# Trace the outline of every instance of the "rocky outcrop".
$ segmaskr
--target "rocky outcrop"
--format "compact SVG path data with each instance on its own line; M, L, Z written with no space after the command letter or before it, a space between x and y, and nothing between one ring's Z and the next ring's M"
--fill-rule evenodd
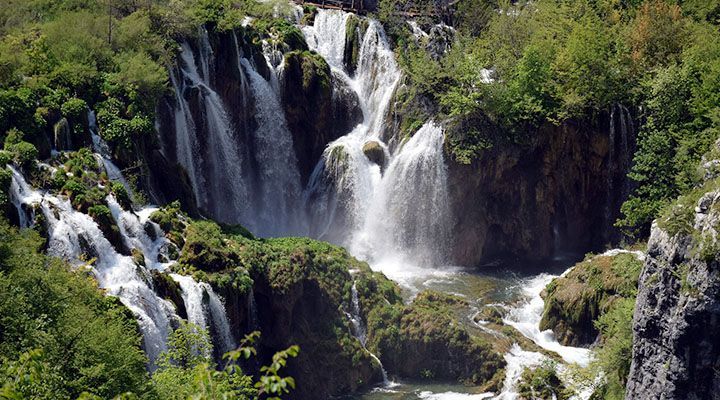
M718 260L717 231L720 221L720 192L711 191L701 196L685 199L668 214L654 223L648 246L648 254L640 277L639 290L633 320L633 354L626 395L626 399L717 399L720 392L720 329L720 264Z
M386 159L384 150L380 143L376 141L370 141L365 143L362 150L366 157L372 162L383 168L385 167Z
M224 299L233 334L237 339L254 330L262 332L257 344L259 360L243 364L244 371L256 375L258 366L268 364L273 354L294 344L301 348L298 357L288 361L287 374L295 378L297 387L288 398L307 399L326 398L358 392L382 381L383 368L370 351L377 352L389 375L410 378L472 381L477 384L488 382L504 365L502 357L487 341L474 335L458 321L469 312L467 302L456 297L433 292L421 293L410 306L403 303L398 286L380 273L372 272L367 264L354 259L343 248L306 238L257 239L237 234L238 229L229 230L209 221L194 221L184 227L182 255L172 270L209 282ZM151 217L165 227L177 227L178 220L164 210ZM155 279L165 298L178 302L176 290L167 282Z
M453 230L453 261L461 265L475 265L492 258L505 256L541 258L548 257L557 251L585 251L602 246L616 238L617 233L611 230L624 195L615 196L625 183L625 170L617 167L613 159L620 152L621 140L612 138L619 135L610 135L610 118L606 116L594 121L568 121L558 126L548 123L537 129L523 134L524 141L519 144L507 141L507 133L483 118L452 126L447 131L448 138L460 136L472 131L480 131L487 139L486 148L466 163L455 161L455 155L449 155L449 185L452 207L457 218ZM627 133L630 143L622 152L631 153L633 136Z
M638 277L642 263L639 258L645 257L640 253L614 250L609 253L591 257L575 265L569 272L553 280L542 293L545 303L544 311L540 324L540 331L552 329L561 344L575 347L592 344L598 338L599 332L596 326L596 322L602 314L609 310L619 298L635 298Z
M454 296L431 291L427 291L419 294L409 306L400 305L377 307L368 312L368 344L378 355L388 371L401 378L420 379L434 379L444 381L463 381L479 384L489 381L500 370L505 367L505 362L489 343L482 339L474 336L458 322L463 309L467 307L467 302Z
M362 121L362 113L356 93L345 84L344 80L334 75L323 58L317 54L306 51L294 51L285 55L285 64L282 88L283 107L288 125L293 137L293 143L303 184L307 183L309 176L329 142L351 131L353 127Z

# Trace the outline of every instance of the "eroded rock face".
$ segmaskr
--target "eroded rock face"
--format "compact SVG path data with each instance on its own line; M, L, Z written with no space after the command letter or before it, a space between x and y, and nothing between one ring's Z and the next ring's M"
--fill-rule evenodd
M706 238L715 237L720 215L712 208L718 205L720 196L714 191L699 199L694 213L694 226L691 232L679 233L672 235L654 223L648 246L648 253L640 279L639 289L633 321L633 359L627 385L626 399L717 399L720 394L720 301L720 267L714 245Z
M476 265L491 258L510 255L538 259L551 256L556 250L587 251L612 241L613 235L611 228L623 199L612 197L624 180L625 171L621 171L610 163L611 134L609 136L609 121L601 119L600 123L570 122L558 126L547 124L527 135L528 141L523 144L497 144L485 151L469 165L448 160L449 186L452 206L456 216L455 220L452 255L453 261L461 265ZM489 125L473 127L477 129L498 130Z
M318 55L308 52L291 52L286 55L282 86L283 107L288 126L293 137L293 143L303 184L306 184L313 169L329 142L345 134L362 121L362 113L357 96L343 81L332 73L327 63Z

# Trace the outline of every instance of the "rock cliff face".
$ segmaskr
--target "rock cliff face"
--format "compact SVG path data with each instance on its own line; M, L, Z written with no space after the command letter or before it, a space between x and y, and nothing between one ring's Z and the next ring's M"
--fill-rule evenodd
M702 196L695 204L675 206L682 218L675 215L654 224L648 246L648 253L640 278L639 289L633 321L633 359L627 385L626 399L720 399L720 278L720 264L717 258L716 231L720 217L720 192L712 191Z
M327 63L317 54L295 51L285 55L285 67L283 77L282 92L283 106L288 125L293 137L293 143L298 160L298 167L305 185L315 165L320 159L327 144L348 132L362 120L362 112L356 95L342 80L333 75Z
M525 144L497 144L485 151L469 165L449 161L449 185L456 223L453 229L453 261L462 265L474 265L493 258L511 255L519 257L531 256L536 259L550 256L557 251L585 251L601 246L613 240L612 224L619 215L609 210L619 210L623 195L613 197L612 193L622 192L626 170L613 160L621 145L610 131L609 115L593 123L570 121L558 126L547 124L527 135L528 139ZM632 143L625 147L626 159L631 153ZM627 140L633 142L633 136L628 133ZM490 126L479 129L497 129Z

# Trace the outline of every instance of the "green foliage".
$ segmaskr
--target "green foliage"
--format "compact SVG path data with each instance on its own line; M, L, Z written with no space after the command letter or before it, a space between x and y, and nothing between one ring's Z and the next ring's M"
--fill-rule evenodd
M27 167L33 165L38 156L38 151L36 147L30 143L23 141L15 144L8 147L6 145L6 149L14 153L14 162L18 165L23 167Z
M75 399L84 391L107 399L128 391L140 394L147 392L146 358L140 347L140 338L134 318L115 298L104 296L92 278L82 269L75 271L66 264L40 254L43 241L36 232L29 230L19 232L0 220L0 331L4 332L0 340L0 360L3 386L1 390L11 398Z
M160 400L182 400L190 398L213 399L247 399L256 398L256 392L253 388L251 377L243 375L241 370L233 365L224 370L216 370L210 357L212 350L207 331L189 322L182 321L179 327L172 332L168 339L168 351L159 356L158 369L153 375L152 380L155 393Z
M325 90L329 90L331 86L331 75L329 66L322 56L312 51L292 51L285 54L285 64L291 66L299 64L302 74L303 90L308 91L314 87L319 87Z
M275 400L280 400L280 396L289 393L291 389L295 389L295 380L291 377L283 377L279 375L280 370L287 365L287 359L297 357L300 349L296 344L286 349L274 354L270 365L261 367L260 372L263 374L255 385L258 390L259 395L266 395L268 399Z
M132 116L129 109L124 108L122 101L112 97L98 105L97 120L100 125L100 134L103 139L112 144L121 146L127 149L131 148L134 141L145 136L152 134L154 129L152 121L145 114L139 114Z
M407 307L400 302L392 302L392 297L371 309L367 316L368 338L368 347L383 360L385 366L404 376L420 379L429 374L440 380L459 380L476 383L487 382L504 364L502 358L482 339L472 335L461 325L455 322L459 316L466 312L467 303L460 298L433 291L423 291ZM357 291L363 307L372 299L365 299L360 284Z
M252 26L261 34L268 39L270 43L286 51L294 51L292 50L304 51L309 50L303 34L300 29L286 20L277 18L275 19L264 19L256 20Z
M615 256L591 256L579 263L565 276L554 279L546 288L544 294L545 305L540 325L541 330L553 329L561 343L576 345L594 341L598 333L595 322L620 299L635 298L642 264L634 254L621 253Z
M625 388L632 358L632 320L635 298L626 298L613 303L612 307L597 320L596 325L603 337L603 342L593 350L594 357L590 367L597 371L603 371L606 377L604 384L597 388L595 394L609 400L620 400L624 398Z
M698 164L700 160L720 134L717 114L720 103L715 95L708 92L717 90L720 73L720 46L717 41L720 37L717 33L698 28L706 38L693 43L682 53L682 64L674 64L658 68L643 81L644 101L648 114L647 119L640 132L638 140L638 150L635 155L633 170L629 176L640 184L632 196L622 207L624 218L618 221L618 225L632 229L647 228L651 220L656 218L671 200L699 184Z
M80 119L87 113L88 109L87 103L84 100L76 98L71 98L65 101L61 107L61 111L62 115L68 118L73 119Z
M259 367L262 375L253 383L252 377L245 375L235 362L241 359L247 359L256 355L256 350L252 345L259 336L259 332L254 332L246 336L237 349L222 356L229 361L224 369L217 370L211 360L210 355L212 353L207 331L187 322L183 322L169 337L169 350L160 357L159 367L152 377L155 393L160 400L182 400L190 398L209 399L256 399L261 398L280 400L280 396L287 394L296 386L293 377L284 377L280 375L281 370L285 367L289 358L296 357L299 352L299 346L291 346L287 349L273 354L271 365Z
M185 321L181 321L180 326L172 332L168 338L168 350L160 356L157 363L160 368L173 365L186 369L190 369L206 361L210 355L212 346L208 332L196 325Z

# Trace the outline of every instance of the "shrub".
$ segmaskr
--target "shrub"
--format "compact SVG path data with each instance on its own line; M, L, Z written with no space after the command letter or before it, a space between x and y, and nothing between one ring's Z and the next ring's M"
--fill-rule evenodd
M64 116L68 118L76 121L82 118L87 112L88 108L87 104L84 100L76 98L71 98L66 101L61 107L61 111Z

